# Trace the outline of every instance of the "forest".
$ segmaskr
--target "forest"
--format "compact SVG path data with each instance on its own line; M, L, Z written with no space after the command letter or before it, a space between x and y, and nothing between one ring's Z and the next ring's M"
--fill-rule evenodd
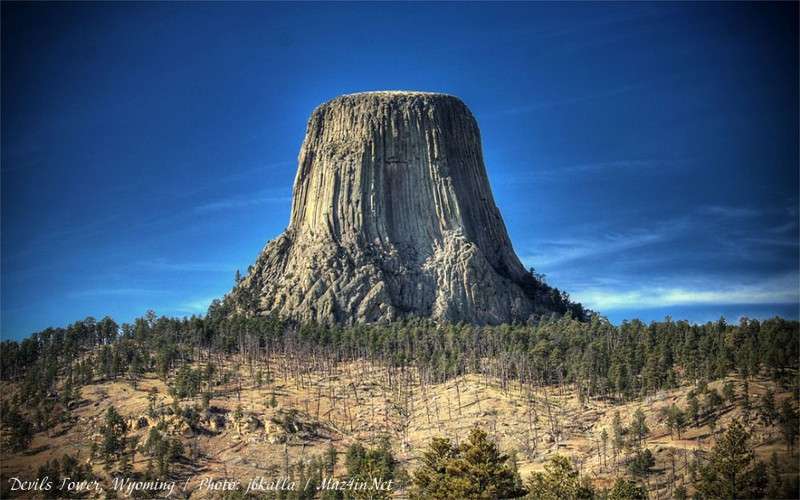
M728 324L725 319L700 325L669 319L648 324L633 319L616 326L596 315L584 323L568 316L547 318L534 325L503 325L499 326L443 325L420 320L384 325L358 325L350 327L297 324L268 317L229 316L216 301L206 317L176 318L159 317L152 311L130 324L119 325L111 318L80 320L64 328L47 328L19 342L5 339L1 345L0 380L23 380L28 394L42 396L53 390L59 377L68 380L72 385L89 383L96 375L108 378L128 376L134 379L149 370L164 376L193 361L212 358L216 354L239 354L247 363L282 355L300 370L314 370L328 362L362 359L385 366L398 373L413 366L426 381L442 381L468 372L496 374L502 381L536 385L577 384L583 396L625 399L642 396L689 381L718 379L735 370L745 377L763 371L772 379L797 387L797 369L800 353L798 322L775 318L763 321L742 318L739 324Z
M474 428L466 439L455 442L451 436L434 437L421 452L416 468L402 469L385 437L365 447L356 442L343 452L347 477L394 477L409 494L421 498L566 498L647 498L655 460L645 438L652 433L641 410L624 420L617 411L612 425L596 438L599 463L623 470L614 483L598 488L580 473L580 466L562 455L549 456L543 469L523 479L516 467L516 451L534 457L542 447L544 431L560 440L564 422L551 415L551 396L573 394L582 407L595 402L613 406L645 401L660 392L691 386L685 405L663 406L657 419L679 438L688 428L714 425L723 408L737 408L737 418L721 430L711 451L687 466L688 481L678 484L673 463L671 492L676 499L692 493L698 498L781 497L797 493L796 473L789 476L785 459L757 460L747 443L754 428L777 429L791 458L798 433L800 330L798 322L777 318L761 321L744 318L734 325L723 320L700 324L669 319L648 324L635 320L614 325L595 313L582 321L567 315L547 317L534 324L491 326L433 323L422 319L382 325L331 326L295 323L274 318L235 316L216 300L206 315L180 319L158 316L152 311L130 323L120 325L110 318L87 318L63 328L47 328L19 342L6 340L0 348L0 380L19 388L2 401L3 455L28 449L34 434L68 421L82 388L107 381L123 381L134 388L150 375L167 385L173 404L158 406L155 388L148 396L150 417L161 420L143 437L132 436L130 424L110 405L99 428L101 437L90 452L109 471L131 472L135 452L149 456L145 477L169 476L181 458L192 455L183 441L167 432L165 415L177 415L195 430L224 385L239 399L246 386L267 387L280 377L313 392L319 377L332 374L347 362L379 367L381 380L402 414L414 411L407 406L413 392L444 383L454 383L460 413L466 389L459 381L472 374L497 382L499 391L515 391L527 396L528 439L518 451L501 450L489 429ZM318 484L335 470L336 450L291 465L287 455L285 471ZM94 472L68 455L38 471L54 477L92 478ZM792 396L778 400L772 390L752 401L747 383L762 378ZM299 413L291 408L272 419L285 429L302 429ZM359 497L354 492L323 493L322 498ZM241 403L231 417L237 422L245 418ZM353 408L345 408L351 432L354 427ZM742 472L732 487L724 474ZM266 408L278 406L273 388ZM545 412L535 404L544 393ZM717 391L708 384L726 379ZM427 422L440 416L432 417L426 402ZM547 422L538 431L537 418Z

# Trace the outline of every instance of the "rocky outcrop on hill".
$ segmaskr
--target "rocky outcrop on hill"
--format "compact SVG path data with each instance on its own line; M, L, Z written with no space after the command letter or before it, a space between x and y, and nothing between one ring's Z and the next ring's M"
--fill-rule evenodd
M545 286L526 271L513 251L506 229L492 196L482 156L479 130L473 115L462 101L450 95L418 92L372 92L340 96L318 107L311 115L299 158L289 225L285 232L267 244L248 273L225 299L234 311L250 314L263 314L321 323L345 323L391 321L413 316L428 317L436 320L490 324L525 321L547 312L563 313L572 306L558 291Z

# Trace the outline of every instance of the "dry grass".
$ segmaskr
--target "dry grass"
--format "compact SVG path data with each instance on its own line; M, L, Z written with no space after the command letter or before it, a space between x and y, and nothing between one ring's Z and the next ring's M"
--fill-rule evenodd
M284 476L285 464L323 454L331 443L340 453L353 443L373 443L386 436L403 466L413 470L421 452L432 437L441 436L457 441L464 439L476 424L488 431L505 451L516 450L522 477L542 468L547 459L557 453L569 456L598 487L608 486L624 468L615 466L609 439L605 461L600 450L600 434L605 427L611 437L611 423L616 410L627 424L638 407L645 412L650 433L645 444L656 457L655 473L649 479L650 488L660 497L668 498L674 456L677 481L684 477L691 452L710 450L715 438L707 424L688 428L680 440L670 435L665 425L658 420L658 410L673 403L685 408L689 386L661 393L644 401L616 404L593 400L582 406L572 388L551 387L532 389L513 384L503 389L499 380L472 374L425 387L413 382L402 391L388 387L386 370L364 363L339 364L329 375L305 374L301 380L275 368L281 364L272 363L274 381L256 388L249 369L240 368L241 391L234 377L228 384L216 387L210 405L226 413L229 423L219 432L191 433L180 435L190 459L176 466L176 474L192 491L203 478L235 478L245 483L252 477L278 478ZM66 453L88 460L90 443L108 406L113 404L123 416L137 418L148 411L147 391L154 386L159 393L159 405L171 402L165 383L150 376L140 381L135 389L125 381L100 383L82 388L80 404L73 411L75 421L36 435L28 451L5 457L1 465L4 478L15 475L32 476L41 463ZM319 425L318 436L291 437L286 443L272 442L266 426L240 433L230 421L237 406L264 424L285 409L297 409L301 420ZM757 455L765 460L774 451L797 472L797 461L788 457L775 428L766 432L759 427L754 434ZM779 401L789 395L765 380L750 381L751 401L771 386ZM718 415L716 433L722 432L731 419L741 416L738 407L725 404ZM133 468L142 472L146 466L145 456L137 453ZM721 392L724 381L715 381L708 386ZM147 428L134 431L144 443ZM277 409L268 405L273 392L278 402ZM95 473L105 475L101 464L94 464ZM8 396L14 389L6 384L1 391ZM183 406L199 404L199 400L179 402ZM193 497L209 496L208 492L194 491ZM344 472L341 454L337 472ZM738 392L742 382L734 379Z

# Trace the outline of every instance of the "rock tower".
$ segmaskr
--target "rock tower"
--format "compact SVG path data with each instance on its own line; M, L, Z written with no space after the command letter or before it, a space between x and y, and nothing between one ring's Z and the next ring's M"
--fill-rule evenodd
M281 317L327 324L390 321L416 316L445 321L490 324L526 321L541 313L564 312L566 301L527 273L515 254L502 219L495 205L483 162L479 130L475 119L462 100L450 95L422 92L388 91L343 95L319 106L312 112L299 156L289 224L285 232L267 244L248 273L226 298L237 312L249 314L274 314Z

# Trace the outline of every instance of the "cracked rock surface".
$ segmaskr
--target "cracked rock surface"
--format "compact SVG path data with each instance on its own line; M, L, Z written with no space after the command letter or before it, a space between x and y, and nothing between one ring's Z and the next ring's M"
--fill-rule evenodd
M530 276L517 258L492 195L483 161L479 130L473 115L461 100L450 95L419 92L372 92L339 96L313 110L298 159L290 220L287 229L263 249L252 268L227 297L235 310L249 314L264 314L325 324L391 321L415 315L444 321L494 324L528 320L532 315L544 313L524 285Z

